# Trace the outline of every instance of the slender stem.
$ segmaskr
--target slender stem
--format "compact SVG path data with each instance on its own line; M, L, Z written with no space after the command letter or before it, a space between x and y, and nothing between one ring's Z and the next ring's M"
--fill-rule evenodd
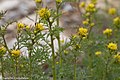
M91 26L88 33L88 37L87 38L89 39L92 28Z
M15 80L17 80L18 68L18 61L16 57L15 59Z
M92 27L89 26L89 29L87 39L89 39L92 28ZM89 16L89 23L91 23L91 16Z
M76 80L76 76L77 78L76 73L76 55L75 57L74 68L74 80Z
M56 66L55 61L55 57L54 44L53 34L50 34L51 38L51 44L52 54L52 58L53 62L52 60L52 66L53 76L53 80L56 80L56 68L55 64ZM52 30L52 23L49 22L50 30L51 32Z
M62 68L62 58L61 47L60 36L60 32L57 38L58 42L58 46L60 58L60 62L59 60L60 64L60 72L61 74ZM56 3L57 12L56 10L57 14L58 16L59 14L59 6L57 2ZM57 19L57 27L59 27L59 16ZM60 78L62 75L60 74Z
M20 40L19 41L20 34L18 33L17 38L16 37L17 40L17 44L19 50L20 48L19 42Z
M30 71L29 76L29 80L32 80L32 64L31 55L31 51L30 49L29 58L29 73Z
M109 5L108 0L104 0L104 1L106 5L106 8L107 10Z
M4 78L4 71L3 62L3 58L1 56L1 70L2 78Z
M4 42L4 44L8 52L10 53L10 51L7 45L6 41L4 37L4 35L2 35L2 38Z
M32 38L31 34L30 36L32 44L31 43L29 48L28 46L29 56L29 72L30 72L29 76L29 80L32 80L32 70L33 72L32 65L32 55L33 45L35 44L34 39L36 38Z

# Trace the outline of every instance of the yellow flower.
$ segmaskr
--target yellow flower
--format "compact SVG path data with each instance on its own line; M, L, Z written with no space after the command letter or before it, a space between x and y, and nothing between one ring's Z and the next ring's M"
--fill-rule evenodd
M114 8L110 8L108 11L109 14L112 15L116 14L116 9Z
M78 34L82 37L87 37L88 33L88 30L85 28L81 27L80 29L79 27L79 31Z
M27 24L26 29L30 29L30 25L29 27Z
M84 25L88 25L90 23L86 20L82 22Z
M117 53L117 54L113 56L115 60L116 59L119 63L120 61L120 52Z
M107 27L107 29L103 31L103 35L104 34L109 36L112 35L112 29L108 29Z
M42 24L38 23L37 23L35 27L36 27L36 30L40 31L44 30L44 28Z
M108 49L113 50L117 50L117 44L116 44L112 42L107 45Z
M0 56L3 56L6 52L6 48L3 46L1 46L0 49Z
M35 0L36 3L41 3L43 1L41 0Z
M61 3L63 1L61 0L56 0L57 3Z
M85 2L81 2L79 6L81 8L85 7Z
M92 3L91 3L87 6L90 8L94 8L96 6Z
M113 19L113 24L118 25L120 24L120 17L117 17Z
M19 57L21 52L19 51L21 50L12 50L11 53L12 56L15 57Z
M26 26L22 23L17 23L17 29L19 30L25 27Z
M94 55L98 56L102 54L102 52L100 51L98 51L94 53L96 54Z
M49 18L51 14L50 15L50 11L46 8L43 8L39 10L38 13L41 18L45 19Z
M92 3L88 4L88 6L86 7L86 11L89 12L95 12L96 10L95 5Z

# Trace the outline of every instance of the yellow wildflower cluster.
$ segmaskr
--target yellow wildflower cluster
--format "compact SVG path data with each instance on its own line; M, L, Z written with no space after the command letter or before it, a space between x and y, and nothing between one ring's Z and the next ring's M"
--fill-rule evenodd
M11 52L11 56L15 57L19 57L21 52L19 51L21 50L12 50Z
M42 24L38 23L37 22L36 26L35 26L37 31L41 31L45 29L44 28Z
M88 30L86 28L80 27L82 28L79 28L78 34L82 37L87 37L88 33Z
M51 15L49 10L47 8L43 8L38 11L38 15L43 19L48 19L50 16Z
M36 3L41 3L43 1L41 0L35 0Z
M113 50L117 50L117 45L118 44L111 42L107 45L108 49Z
M103 33L104 34L108 36L112 35L112 29L108 29L108 28L104 30Z
M98 51L94 53L96 54L94 55L98 56L102 54L102 52L100 51Z
M118 52L115 56L114 54L114 58L119 62L120 62L120 52Z
M3 46L1 46L0 49L0 56L3 56L6 52L6 48Z
M17 30L23 29L25 26L23 23L17 23Z
M114 8L110 8L108 11L109 14L111 15L115 15L116 13L116 9Z
M120 17L117 17L113 19L113 24L118 25L120 24Z
M88 6L86 7L86 11L89 12L95 12L96 10L95 5L92 3L88 4Z
M63 1L61 0L56 0L57 3L61 3Z

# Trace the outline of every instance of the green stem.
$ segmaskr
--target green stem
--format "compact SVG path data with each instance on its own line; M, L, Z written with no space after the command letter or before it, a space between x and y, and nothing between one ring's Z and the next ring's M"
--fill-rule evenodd
M87 39L89 39L91 31L92 31L92 27L89 26L89 29ZM91 23L91 16L89 16L89 23Z
M60 32L57 38L58 42L58 48L60 56L60 62L59 60L60 64L60 73L62 72L62 58L61 47L60 36ZM59 6L57 2L56 3L57 12L56 10L57 14L58 16L59 14ZM57 19L57 27L59 27L59 16ZM60 78L62 75L60 74Z
M18 51L20 49L19 40L20 42L19 38L20 36L18 32L17 39L16 37L17 41Z
M52 58L53 62L52 60L52 66L53 76L53 80L56 80L56 68L55 64L56 66L55 61L55 57L54 44L53 34L50 34L51 38L51 44L52 54ZM52 30L52 23L49 22L50 30L51 32Z
M2 77L4 80L4 71L3 62L3 58L1 56L1 71Z
M15 80L17 80L16 77L17 79L18 69L18 62L16 61L18 61L16 57L15 59Z
M32 45L31 43L29 48L28 46L29 56L29 73L30 71L29 76L29 80L32 80L32 70L33 72L32 65L32 55L33 45L35 44L34 39L36 39L31 37L33 36L29 35L31 39Z
M7 45L6 41L4 37L4 35L2 35L2 38L4 42L4 44L8 52L10 53L10 51Z
M106 9L108 9L109 4L107 0L104 0L106 5Z
M109 65L111 64L109 64L111 60L111 56L112 55L108 56L105 67L105 77L104 78L105 80L108 79L108 74L109 76L108 72L109 74L108 70L109 72ZM110 52L110 54L111 54L111 53Z
M76 73L76 55L75 57L74 68L74 80L76 80L76 76L77 78Z
M31 55L31 51L30 49L29 58L29 70L30 74L29 72L30 76L29 74L29 80L32 80L32 64Z

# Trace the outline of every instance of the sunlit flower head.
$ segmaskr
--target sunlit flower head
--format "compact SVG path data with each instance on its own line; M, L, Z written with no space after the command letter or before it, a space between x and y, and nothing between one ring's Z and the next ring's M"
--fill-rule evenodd
M88 33L88 30L86 28L80 27L82 28L79 28L78 34L82 37L87 37Z
M115 60L116 59L119 63L120 61L120 52L117 53L117 54L113 56Z
M88 6L86 7L86 11L89 12L95 12L96 10L95 5L92 3L88 4Z
M98 51L94 53L96 54L94 55L98 56L102 54L102 52L100 51Z
M48 19L50 16L51 15L49 10L47 8L43 8L38 11L38 15L43 19Z
M21 50L12 50L11 52L11 56L15 57L19 57L21 52L19 51Z
M23 29L25 26L25 24L21 23L17 23L17 30Z
M117 17L113 19L113 24L118 25L120 24L120 17Z
M115 15L116 13L116 9L114 8L110 8L108 11L109 14L111 15Z
M37 22L36 26L35 26L37 31L41 31L45 29L44 28L42 24L38 23Z
M103 33L104 34L108 36L112 35L112 29L108 29L108 28L104 30Z
M85 7L85 2L81 2L79 5L80 9L81 8Z
M113 50L117 50L117 44L112 42L110 42L107 46L108 49Z

